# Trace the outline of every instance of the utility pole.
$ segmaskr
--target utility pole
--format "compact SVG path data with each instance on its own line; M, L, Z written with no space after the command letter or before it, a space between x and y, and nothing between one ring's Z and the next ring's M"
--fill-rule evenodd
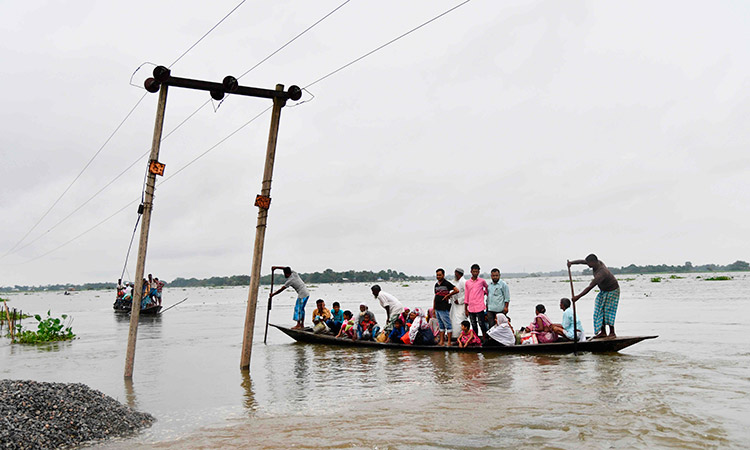
M136 276L130 315L130 323L124 375L125 379L132 379L138 326L143 290L143 279L151 217L153 206L153 199L155 188L155 180L157 174L163 175L164 166L158 162L159 153L163 127L168 89L168 85L161 85L160 90L149 164L144 200L139 210L143 214L137 261Z
M125 379L132 379L138 322L143 288L142 284L156 175L163 175L164 165L158 162L158 156L166 105L167 87L171 86L208 91L213 99L220 100L227 94L265 98L272 99L274 103L261 194L256 197L255 205L260 208L257 226L250 287L246 317L241 364L241 369L248 370L250 358L263 248L270 197L271 183L281 109L288 99L300 100L302 92L298 86L292 85L286 92L283 85L278 84L275 90L240 86L236 78L228 76L220 83L192 79L173 77L169 69L163 66L159 66L154 69L152 78L148 78L144 84L147 91L153 93L160 92L145 196L142 208L143 216L137 266L126 358Z
M285 105L287 99L279 98L274 99L262 185L261 194L257 196L255 205L259 208L257 221L250 283L244 330L240 369L249 370L259 287L265 235L268 213L270 205L270 195L278 132L281 112L281 108ZM284 86L278 83L275 90L283 92Z

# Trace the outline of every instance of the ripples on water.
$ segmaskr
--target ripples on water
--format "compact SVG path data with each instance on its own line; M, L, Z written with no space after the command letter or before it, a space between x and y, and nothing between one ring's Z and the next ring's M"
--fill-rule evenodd
M269 330L269 345L262 345L265 305L260 305L250 377L238 371L246 289L196 289L167 291L167 305L189 296L189 300L161 317L141 322L133 385L121 380L129 321L113 316L110 299L103 293L82 293L66 298L52 293L13 297L12 306L73 313L79 340L35 348L0 344L0 374L5 378L29 378L44 381L81 381L159 418L155 426L134 438L102 444L94 448L319 448L500 448L504 447L583 448L745 448L750 420L748 363L750 355L741 318L748 317L748 278L735 275L735 281L711 283L692 278L657 284L644 277L625 283L618 318L619 335L661 334L658 340L643 342L618 354L543 356L504 355L341 348L298 344L274 329ZM558 322L557 299L567 294L566 285L553 278L509 280L513 299L510 315L518 327L531 320L535 303L546 303L550 317ZM384 314L369 295L366 284L323 285L313 288L313 298L341 301L343 308L353 310L365 299L383 320ZM431 282L403 285L385 284L384 289L399 296L409 306L426 306L430 297ZM292 294L273 305L272 322L291 324ZM579 313L590 328L593 297L579 302Z

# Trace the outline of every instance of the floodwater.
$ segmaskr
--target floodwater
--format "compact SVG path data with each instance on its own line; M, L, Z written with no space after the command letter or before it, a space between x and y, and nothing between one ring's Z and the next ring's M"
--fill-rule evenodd
M133 382L125 383L123 373L129 321L112 313L112 292L10 294L9 306L29 312L73 315L76 341L37 346L14 345L0 337L0 378L84 383L159 419L154 426L133 437L91 446L96 449L321 448L562 448L747 448L750 437L750 354L746 322L750 316L750 274L739 273L731 281L705 281L706 274L688 274L683 278L651 282L651 276L620 276L622 292L616 327L619 335L660 335L615 354L596 355L530 356L340 348L299 344L271 327L267 345L262 344L268 287L261 287L250 376L238 370L248 288L165 289L165 307L188 297L187 301L157 317L140 321ZM571 293L564 277L508 279L511 292L510 316L516 328L531 321L536 303L544 303L552 320L559 321L558 299ZM341 302L343 309L355 310L365 300L382 323L385 313L374 301L366 284L313 285L308 316L317 298ZM431 301L432 282L379 283L409 307L428 305ZM285 292L275 299L270 322L290 325L294 293ZM578 311L590 335L594 293L578 302ZM587 278L578 276L577 292L587 284Z

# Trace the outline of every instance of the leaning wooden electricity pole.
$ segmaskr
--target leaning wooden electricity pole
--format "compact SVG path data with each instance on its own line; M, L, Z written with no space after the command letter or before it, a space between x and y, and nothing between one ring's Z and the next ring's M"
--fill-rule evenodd
M256 199L256 204L259 208L256 231L247 306L240 366L241 370L249 370L255 321L264 243L268 212L270 205L270 195L281 109L286 104L286 99L275 97L273 106L261 193ZM278 84L275 90L283 92L284 85Z
M138 325L143 291L143 279L152 209L156 175L163 174L163 167L158 161L167 98L168 86L163 84L160 89L156 118L149 162L149 166L144 199L142 206L142 220L134 290L132 296L132 301L130 317L130 324L124 374L125 378L132 378Z
M145 82L145 89L152 93L160 91L159 104L151 156L150 169L143 209L143 218L134 292L126 360L125 377L132 378L137 330L142 292L142 284L156 173L163 174L164 165L157 162L166 102L167 86L171 86L208 91L214 100L221 100L226 93L236 95L266 98L272 99L274 103L261 195L257 195L255 205L260 207L256 236L244 335L241 368L247 370L249 365L254 325L267 214L270 203L270 195L271 181L281 109L288 99L298 101L301 97L301 89L293 84L288 91L284 91L284 86L280 84L273 90L240 86L236 78L228 76L220 83L192 79L173 77L169 69L163 66L157 66L153 72L153 78L148 78Z

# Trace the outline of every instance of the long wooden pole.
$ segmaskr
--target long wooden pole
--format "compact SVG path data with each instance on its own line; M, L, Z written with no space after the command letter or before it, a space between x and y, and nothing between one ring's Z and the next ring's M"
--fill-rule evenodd
M577 354L577 340L578 342L577 333L578 329L577 328L577 319L575 303L572 298L575 296L571 270L568 264L568 270L571 289L571 302L573 310L573 320L574 338L573 340L574 344L573 348L574 350L574 354Z
M273 265L271 273L271 279L269 295L267 307L266 321L265 325L264 338L263 343L266 344L267 342L267 334L270 316L270 311L272 307L272 298L274 282L274 273L277 267Z
M254 247L252 267L245 322L242 348L240 370L249 370L251 354L260 277L268 210L269 209L259 206ZM276 97L273 100L273 106L262 185L261 196L270 198L271 186L281 110L287 100ZM284 85L276 84L276 91L283 91Z
M143 289L142 283L147 251L148 237L153 204L156 174L147 169L147 178L143 208L143 215L142 220L134 288L130 316L130 325L124 375L126 379L132 378L135 353L137 332ZM161 84L151 150L149 162L158 160L164 120L168 88L167 84Z

